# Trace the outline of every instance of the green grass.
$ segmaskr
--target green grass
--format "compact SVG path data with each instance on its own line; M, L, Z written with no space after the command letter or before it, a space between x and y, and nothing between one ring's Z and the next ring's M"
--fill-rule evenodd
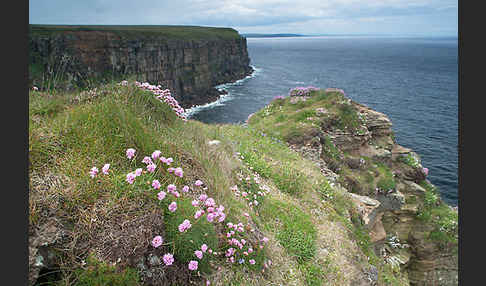
M66 32L69 31L100 31L111 32L127 36L135 37L146 36L157 36L176 39L237 39L241 37L235 29L228 28L193 26L163 25L45 25L29 24L29 32L33 35L46 35Z
M262 215L272 221L278 220L282 225L276 226L271 223L267 227L277 229L277 238L284 248L286 249L290 256L294 257L300 264L313 258L316 251L315 239L316 241L316 230L314 227L309 215L293 205L286 203L268 199L261 211Z
M75 270L74 273L76 281L73 285L76 286L99 286L103 285L110 286L136 286L141 284L136 269L126 268L123 270L117 270L115 266L111 266L103 262L98 261L92 254L87 259L87 263L84 268Z

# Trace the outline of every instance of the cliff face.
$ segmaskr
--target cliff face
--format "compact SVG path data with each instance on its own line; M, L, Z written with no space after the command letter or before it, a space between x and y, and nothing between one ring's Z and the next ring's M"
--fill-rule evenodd
M307 136L301 136L293 141L288 140L292 148L320 165L322 171L333 183L346 188L360 213L361 219L368 230L376 253L387 263L400 270L407 278L409 285L458 285L457 228L457 210L450 207L440 200L434 186L427 180L427 170L421 165L419 155L395 142L390 120L386 115L343 97L334 104L355 112L361 125L351 129L337 127L341 118L331 111L323 108L316 118L308 117L320 127L311 129L313 134L307 132ZM294 105L305 99L295 97Z
M63 76L68 88L73 84L80 85L94 79L106 79L127 77L133 75L140 81L147 81L170 89L175 98L186 108L194 104L206 103L217 99L220 93L213 86L240 79L251 73L246 40L233 29L221 31L231 36L219 37L218 30L213 32L215 36L205 37L197 36L175 37L155 31L148 33L133 31L127 33L106 29L83 30L79 29L68 29L48 33L31 28L29 41L30 47L30 63L32 67L30 77L32 84L40 86L49 78L52 84L56 78ZM195 36L200 31L194 30Z

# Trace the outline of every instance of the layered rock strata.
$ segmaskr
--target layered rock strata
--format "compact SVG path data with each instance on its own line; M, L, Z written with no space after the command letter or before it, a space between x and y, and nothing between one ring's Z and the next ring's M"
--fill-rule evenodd
M246 38L242 37L233 29L224 29L225 37L218 37L218 30L213 31L214 37L171 37L161 32L141 33L113 31L106 29L67 29L46 33L44 28L40 33L36 27L31 27L29 35L30 61L31 70L30 75L31 84L39 86L49 84L54 85L64 82L68 88L85 84L96 79L106 80L135 76L137 80L158 84L170 89L174 97L186 108L192 105L207 103L219 98L221 93L214 86L243 78L252 72L248 55Z

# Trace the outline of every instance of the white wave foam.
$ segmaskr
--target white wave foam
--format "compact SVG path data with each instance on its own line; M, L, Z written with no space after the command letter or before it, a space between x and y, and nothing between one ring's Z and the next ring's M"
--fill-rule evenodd
M219 106L225 106L224 102L231 100L233 98L232 94L227 89L232 86L240 85L247 80L256 76L262 72L262 68L258 68L254 66L250 65L254 70L251 74L242 79L235 81L236 82L222 84L215 86L218 90L227 92L227 94L223 94L215 101L202 105L196 105L190 108L185 110L183 114L187 118L189 118L202 110L206 109L210 109Z

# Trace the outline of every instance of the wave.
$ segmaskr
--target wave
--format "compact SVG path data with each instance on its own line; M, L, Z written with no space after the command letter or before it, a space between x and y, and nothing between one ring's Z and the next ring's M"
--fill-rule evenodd
M210 109L219 106L224 106L224 102L231 100L233 98L233 94L228 90L229 87L241 85L247 80L256 76L262 72L262 68L258 68L254 66L250 65L253 69L253 72L249 75L242 79L238 80L234 82L221 84L213 87L221 91L226 91L226 94L222 94L217 100L206 104L200 105L196 105L190 108L185 110L183 114L186 118L190 118L202 110L206 109Z

